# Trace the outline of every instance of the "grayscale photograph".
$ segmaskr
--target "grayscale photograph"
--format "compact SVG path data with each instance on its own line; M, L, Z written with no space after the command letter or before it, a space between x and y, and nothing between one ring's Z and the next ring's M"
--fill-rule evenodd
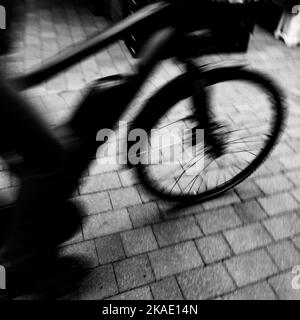
M21 300L74 301L69 307L74 312L79 300L93 300L84 319L115 319L173 315L184 318L197 317L203 312L204 300L300 300L300 0L0 0L0 300Z

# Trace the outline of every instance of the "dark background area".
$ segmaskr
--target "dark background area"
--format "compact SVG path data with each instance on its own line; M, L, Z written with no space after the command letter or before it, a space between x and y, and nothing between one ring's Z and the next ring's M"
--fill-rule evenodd
M104 16L111 21L115 22L120 20L127 15L156 0L86 0L42 0L45 5L50 2L53 6L58 5L67 5L70 3L80 6L88 6L92 12L96 15ZM6 22L7 26L7 30L0 30L0 53L6 53L10 46L12 34L11 26L11 22L22 18L22 13L15 9L14 4L18 4L19 11L22 6L22 2L27 1L25 0L0 0L0 4L6 8L7 17ZM281 13L283 9L275 5L270 4L268 5L262 5L254 12L249 12L249 18L256 22L261 26L270 32L273 33L279 21ZM222 27L232 20L232 18L228 12L221 20L219 16L212 13L211 15L205 15L207 19L204 25L209 21L209 23L216 24ZM139 39L144 38L149 34L149 30L143 30L126 39L129 48L135 46L133 39L140 43ZM284 1L287 5L291 6L291 1ZM199 22L201 19L201 15L199 11ZM236 29L240 29L238 23ZM279 2L282 0L275 0Z

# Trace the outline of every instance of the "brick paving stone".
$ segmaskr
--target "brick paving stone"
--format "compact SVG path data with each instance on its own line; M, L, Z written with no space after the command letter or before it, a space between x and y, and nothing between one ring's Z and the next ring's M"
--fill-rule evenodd
M274 174L285 173L286 170L284 166L279 160L275 159L268 159L266 163L265 164L270 171L271 172ZM274 156L273 152L272 155Z
M47 119L50 126L56 127L57 126L61 123L65 122L69 118L70 112L67 110L63 110L61 111L53 112L49 112L47 115Z
M264 178L257 179L255 182L265 194L269 195L283 191L288 190L292 188L292 183L283 175L278 175L280 176L275 176Z
M69 91L74 91L83 89L86 85L83 75L81 73L72 71L69 71L65 73L66 84L68 92Z
M270 176L272 174L269 169L268 169L266 165L263 165L261 166L253 173L251 177L254 179L256 179L262 177Z
M300 171L298 170L299 171L295 171L287 172L286 175L294 184L294 185L299 187L300 185Z
M292 239L297 248L300 250L300 236L298 236Z
M25 63L25 64L29 61L39 59L41 58L41 53L40 46L38 45L29 45L31 46L26 46L26 48L23 53L24 53ZM35 65L35 63L32 64Z
M283 193L275 195L269 197L261 198L258 199L259 202L264 209L267 213L270 216L279 214L285 212L294 210L298 208L299 206L297 202L293 198L290 194L286 193Z
M117 173L105 173L103 174L89 177L83 178L82 183L79 188L80 192L80 194L95 193L95 192L104 191L116 188L120 188L121 184Z
M297 155L289 156L287 156L280 158L281 163L284 165L286 169L291 170L291 169L295 169L299 168L300 164L300 156L298 153Z
M217 233L218 232L226 229L235 227L240 226L241 222L237 215L232 207L225 207L227 208L223 208L210 211L197 215L196 218L201 228L205 234Z
M151 289L155 300L181 300L184 298L183 297L177 282L175 278L171 277L157 282L151 285Z
M185 272L177 276L178 282L183 292L185 298L189 300L197 300L210 299L222 294L224 294L235 289L235 285L222 264L216 264L218 265L211 266L204 268Z
M114 274L113 267L110 265L105 265L92 270L82 283L78 289L79 299L82 300L99 300L108 297L112 296L118 293L118 289Z
M50 95L46 95L42 96L42 99L46 108L47 111L50 112L65 110L68 106L63 98L56 94L52 94Z
M143 203L147 203L157 199L158 197L155 195L146 190L145 189L142 185L138 185L136 186L139 193L142 201Z
M149 256L153 270L157 279L160 279L165 277L170 276L183 271L198 267L204 265L194 243L190 241L190 242L183 243L173 246L161 249L154 252L149 253Z
M124 170L119 172L119 176L123 187L126 187L134 185L138 183L138 180L136 176L135 175L135 169L131 169L127 170Z
M32 107L35 111L41 115L47 112L47 110L43 100L42 97L38 96L39 97L30 97L28 100L29 104L30 102L30 107Z
M223 195L220 197L207 202L204 202L203 205L204 209L207 210L213 209L229 205L240 202L240 200L238 196L232 191L229 191L229 192L224 195Z
M26 96L31 97L40 97L46 94L46 88L42 85L40 85L36 87L31 89L26 90Z
M228 231L224 233L225 237L229 243L233 250L235 254L239 254L259 247L264 246L273 241L265 229L261 226L263 225L257 223L257 224L248 225L240 228Z
M153 281L154 277L151 268L148 257L145 254L140 256L134 257L115 263L114 266L116 276L119 287L121 292L130 290L135 288L149 283Z
M125 258L125 255L120 235L118 234L112 234L114 235L109 235L95 240L96 247L100 264L105 264L117 261Z
M290 147L293 151L294 153L298 153L299 149L299 143L300 143L298 139L293 139L289 141L287 141L287 142ZM299 118L295 118L291 119L290 117L290 121L295 121L298 126L299 124Z
M78 243L62 247L60 250L60 254L64 256L77 256L85 260L88 266L88 267L93 268L99 265L98 258L94 241L86 241Z
M159 200L158 199L157 204L160 210L164 217L165 218L167 219L169 215L171 216L171 215L173 216L174 211L176 212L176 203L174 203L170 201L163 200ZM175 212L175 218L177 218L177 216ZM182 208L179 208L179 212L180 210ZM203 211L202 209L201 211ZM193 213L195 213L194 211ZM171 218L173 217L169 217Z
M148 300L153 300L149 286L144 287L140 288L139 288L120 294L106 300L139 300L143 301Z
M121 238L124 246L125 252L127 256L135 255L143 253L157 249L158 247L156 240L152 231L151 227L143 227L145 228L141 228L130 231L124 232L121 234Z
M277 300L277 298L268 283L263 282L258 284L252 285L242 289L240 289L234 292L234 293L224 297L225 300Z
M231 254L231 250L229 246L222 235L221 234L217 234L217 235L210 236L199 239L195 241L196 244L200 253L203 258L205 263L208 264L222 260L230 256Z
M292 139L290 140L298 139L300 135L300 131L299 128L295 127L297 128L293 127L288 128L286 130L286 134ZM293 113L295 112L293 109Z
M267 217L267 215L260 205L258 203L256 200L250 200L252 201L245 202L238 204L234 205L234 209L243 223L247 224L256 222L263 219Z
M259 188L253 181L249 180L248 180L239 185L235 190L239 197L244 200L252 199L260 196L264 194L263 193Z
M278 144L274 149L272 152L272 156L276 157L281 156L287 155L291 155L293 154L293 150L288 145L284 144Z
M157 223L157 222L161 221L160 213L156 203L152 202L148 203L131 207L128 208L128 210L132 223L135 228L138 227L144 226Z
M138 191L133 187L128 187L130 188L126 188L110 191L110 195L113 207L113 208L118 209L122 208L136 205L141 203L141 200Z
M248 253L241 256L234 257L226 261L225 263L230 273L236 282L238 286L244 286L251 283L264 279L272 275L277 272L277 268L274 264L271 259L268 255L265 250L259 250L252 252Z
M61 92L60 95L65 102L67 106L68 107L72 109L78 104L82 97L81 93L77 91L70 92L72 91L64 91L66 92Z
M281 274L270 279L269 282L270 284L281 300L300 300L300 290L293 289L292 285L293 281L293 280L296 275L291 272L286 272L288 273ZM299 284L299 279L298 282L296 280L296 285Z
M199 204L194 205L178 206L178 203L174 203L166 201L158 201L158 206L162 215L165 220L169 220L181 218L195 214L197 214L204 211L203 205Z
M283 216L277 217L272 218L265 221L264 220L264 224L267 229L271 234L275 240L291 237L299 233L300 233L300 221L298 216L294 213L292 214L287 214Z
M291 190L291 194L299 203L300 201L300 189L296 189L292 191Z
M84 213L88 215L95 214L111 210L112 208L109 195L105 192L100 193L90 194L78 197L75 199L79 200L84 209Z
M85 60L81 62L81 64L83 72L84 77L87 82L90 82L98 78L99 78L99 71L96 63L94 57L86 59Z
M153 226L153 231L157 239L159 246L161 247L196 238L201 236L202 234L193 216L181 219L168 221Z
M268 247L268 250L273 259L278 267L282 270L283 270L294 267L296 265L300 264L300 253L295 247L291 241L284 241L282 242L273 244Z
M99 237L127 230L132 229L132 226L127 210L123 209L122 210L112 211L107 212L95 215L92 215L83 219L84 223L83 232L85 239L90 239Z
M119 167L117 163L115 163L115 159L109 160L108 159L106 163L103 163L97 159L90 164L89 169L89 175L93 176L105 173L110 173L108 172L116 171L118 168Z

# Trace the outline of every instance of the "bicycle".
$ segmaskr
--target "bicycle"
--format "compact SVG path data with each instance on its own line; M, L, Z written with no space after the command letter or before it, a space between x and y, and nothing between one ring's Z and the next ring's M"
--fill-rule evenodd
M148 6L110 28L70 50L55 57L42 67L10 81L21 91L48 79L67 68L118 40L145 24L155 22L159 27L144 47L136 66L136 71L129 75L115 75L97 80L91 85L88 93L79 111L67 122L86 144L86 152L82 165L82 173L86 168L100 146L96 139L97 130L104 127L112 129L160 60L174 58L184 66L185 72L167 84L151 97L139 114L131 124L130 131L141 128L145 130L149 138L133 153L130 143L127 150L129 166L135 168L141 182L148 190L161 198L173 201L206 201L222 194L240 183L251 175L266 159L277 142L283 129L286 112L281 91L273 81L259 72L248 70L241 66L215 68L207 66L197 66L195 59L208 53L220 39L209 30L190 30L179 22L178 15L186 10L187 4L191 7L187 12L194 11L190 1L163 1ZM231 89L233 93L241 92L241 86L245 84L249 87L244 103L244 110L240 111L235 103L226 105L226 100L223 96L221 112L217 114L217 105L211 96L213 86L233 82L239 83L228 87L227 96ZM170 163L164 149L156 148L155 139L165 127L171 132L172 125L183 130L182 141L173 144L175 157L180 158ZM98 103L115 107L106 109L102 119L93 119L87 124L88 115L90 108L98 108ZM147 162L152 153L160 158L158 162ZM202 139L198 139L199 129L203 134ZM141 160L134 164L133 158ZM249 102L254 102L255 106L249 106Z

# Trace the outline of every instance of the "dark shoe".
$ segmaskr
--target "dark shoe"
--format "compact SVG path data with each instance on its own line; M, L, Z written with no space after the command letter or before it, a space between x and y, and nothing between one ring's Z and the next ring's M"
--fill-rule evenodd
M57 258L55 257L45 263L33 265L29 269L28 265L24 270L15 271L17 270L6 270L6 290L0 290L0 300L10 300L25 295L41 294L50 298L57 298L65 295L75 290L79 283L88 272L86 264L80 259L73 257L67 257Z

